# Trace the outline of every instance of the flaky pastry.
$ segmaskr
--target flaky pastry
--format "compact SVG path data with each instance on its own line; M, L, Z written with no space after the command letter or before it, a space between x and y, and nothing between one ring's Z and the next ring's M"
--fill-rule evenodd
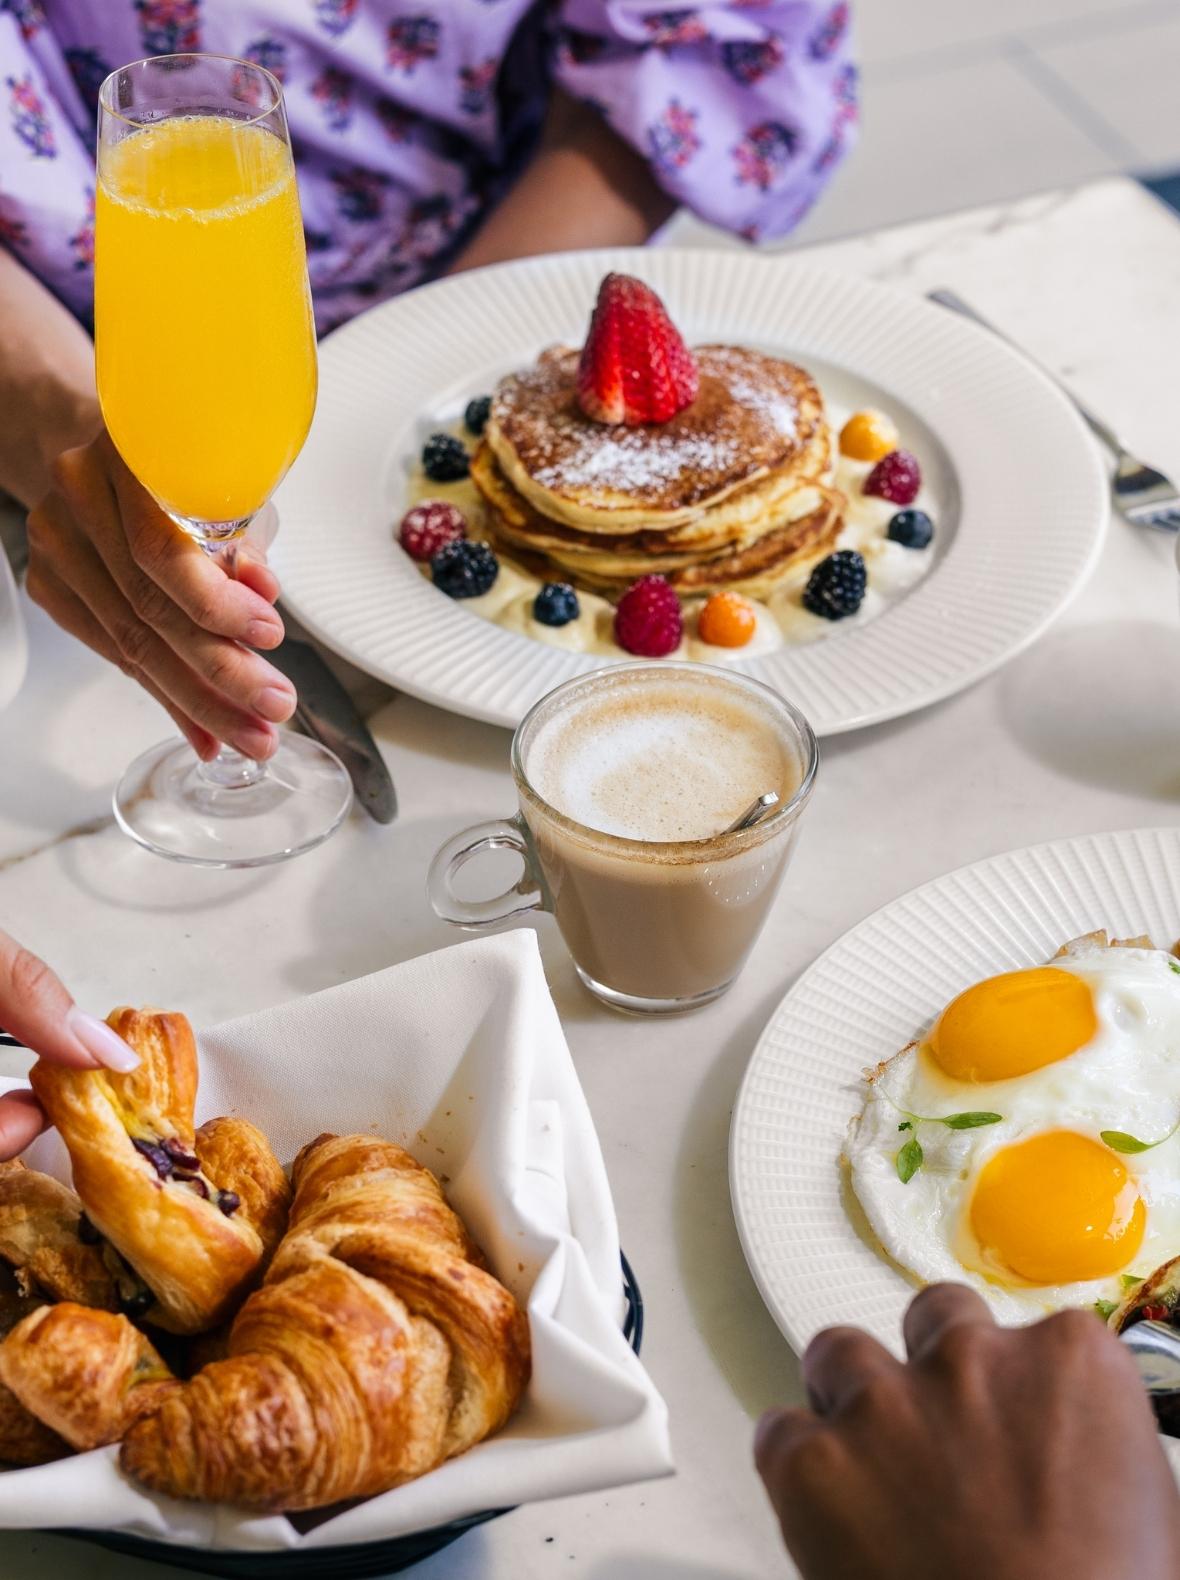
M194 1131L193 1114L197 1085L197 1056L191 1029L183 1015L121 1008L109 1015L108 1024L141 1055L140 1067L124 1075L108 1069L78 1069L38 1062L29 1074L32 1088L69 1149L75 1186L90 1221L140 1275L156 1298L145 1320L181 1335L204 1331L227 1315L255 1280L282 1231L290 1189L262 1133L243 1119L222 1118Z
M152 1489L178 1497L228 1502L262 1510L303 1510L380 1492L421 1474L502 1427L516 1406L530 1371L528 1321L510 1294L486 1269L433 1175L398 1146L369 1136L321 1137L301 1152L294 1166L295 1197L288 1229L261 1289L250 1296L233 1323L227 1359L210 1365L129 1429L120 1451L122 1468Z
M0 1344L0 1381L32 1415L77 1450L87 1450L120 1440L131 1421L160 1402L167 1392L180 1386L151 1343L125 1316L68 1303L42 1307L20 1322Z
M50 1176L29 1169L17 1160L0 1165L0 1257L18 1271L25 1289L32 1285L55 1300L69 1300L105 1310L118 1310L119 1301L115 1280L93 1238L86 1238L81 1201L73 1191Z
M46 1463L70 1453L69 1446L27 1410L10 1390L0 1383L0 1465L25 1466ZM0 1339L7 1335L15 1326L39 1306L42 1297L28 1293L22 1288L15 1270L0 1262Z

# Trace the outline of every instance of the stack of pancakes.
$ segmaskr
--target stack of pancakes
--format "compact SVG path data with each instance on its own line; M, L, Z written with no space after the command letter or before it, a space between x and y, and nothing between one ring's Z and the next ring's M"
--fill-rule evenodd
M530 368L500 381L482 443L472 462L472 477L487 506L488 533L502 550L539 574L610 595L622 593L638 576L660 572L684 596L729 589L765 598L802 559L815 557L833 546L842 524L843 497L831 485L834 449L819 390L804 369L756 351L732 346L697 347L701 389L694 403L667 423L640 427L601 424L585 416L577 401L578 350L553 347Z

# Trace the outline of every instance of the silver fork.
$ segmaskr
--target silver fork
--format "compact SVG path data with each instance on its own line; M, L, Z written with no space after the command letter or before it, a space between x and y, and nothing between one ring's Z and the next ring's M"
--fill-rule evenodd
M1131 523L1180 533L1180 489L1165 475L1133 455L1114 431L1095 415L1043 364L1036 363L1065 391L1084 420L1116 457L1116 468L1110 482L1116 505ZM929 299L977 323L1011 344L1015 344L962 299L948 289L935 289L927 293ZM1022 346L1016 347L1031 361L1036 362Z

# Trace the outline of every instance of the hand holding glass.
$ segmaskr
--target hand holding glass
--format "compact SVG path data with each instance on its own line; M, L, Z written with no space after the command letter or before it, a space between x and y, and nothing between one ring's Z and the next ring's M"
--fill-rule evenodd
M100 92L96 232L95 336L98 392L106 426L125 463L173 521L211 554L231 546L271 495L304 444L316 401L316 351L299 204L281 91L272 75L250 63L217 56L179 55L141 61L112 73ZM334 755L302 736L288 734L267 766L224 748L212 763L202 765L184 743L168 742L139 758L120 782L114 803L121 826L142 844L173 859L217 866L253 865L281 859L317 845L337 827L352 800L348 777Z

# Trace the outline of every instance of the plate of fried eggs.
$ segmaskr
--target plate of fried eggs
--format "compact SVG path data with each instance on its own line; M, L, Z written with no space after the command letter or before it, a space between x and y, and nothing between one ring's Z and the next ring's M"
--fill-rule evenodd
M994 857L935 880L886 906L838 940L791 988L762 1035L741 1087L731 1130L730 1175L735 1217L753 1276L778 1325L797 1350L825 1325L854 1321L896 1349L902 1312L917 1287L946 1278L973 1286L1003 1323L1028 1322L1065 1307L1084 1307L1108 1319L1146 1276L1180 1253L1180 958L1180 828L1077 837Z

